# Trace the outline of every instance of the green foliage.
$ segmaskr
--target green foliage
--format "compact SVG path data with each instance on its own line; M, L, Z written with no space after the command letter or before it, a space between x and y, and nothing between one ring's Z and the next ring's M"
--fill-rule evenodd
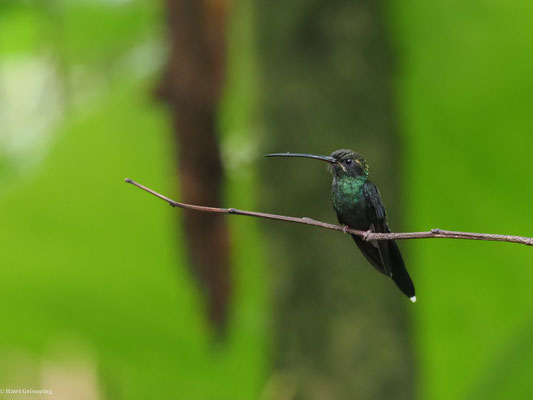
M24 6L15 7L12 3L10 6L4 4L3 6L0 6L0 54L22 53L35 51L42 39L39 34L40 28L43 22L38 12L34 7Z
M529 211L533 194L530 159L533 146L531 102L533 56L532 27L533 7L528 2L451 2L427 3L410 1L394 3L390 14L401 62L398 83L398 98L401 105L406 142L408 230L421 230L433 227L531 236L532 217ZM531 249L511 244L435 240L410 242L411 254L409 262L415 264L419 303L415 312L416 336L419 357L420 397L424 399L517 399L533 391L533 359L531 321L533 267Z
M163 41L156 35L162 26L154 16L162 12L148 2L115 3L55 1L49 11L30 4L16 4L3 17L15 32L27 32L2 50L12 56L39 57L41 38L36 32L39 26L53 27L59 36L41 41L61 50L53 56L63 64L62 71L70 77L79 66L84 70L86 84L66 85L66 98L75 99L63 110L59 119L41 132L53 138L41 162L20 171L7 164L11 158L5 157L4 186L9 181L9 191L2 190L0 201L0 241L5 244L0 272L3 328L0 332L0 387L47 387L64 394L64 385L78 378L107 398L139 399L154 398L219 399L257 399L265 378L265 290L261 267L259 235L253 220L231 219L231 229L236 239L233 253L235 284L230 330L226 344L215 344L204 316L203 298L188 267L179 228L180 212L122 182L128 176L168 194L177 196L173 144L167 115L150 96L157 74L133 74L131 62L144 63L153 69L154 60L119 58L148 41ZM253 207L252 172L231 178L229 199L241 208ZM235 139L245 142L246 122L240 114L224 125ZM67 374L72 363L81 366L81 378ZM118 60L112 70L102 70L102 65ZM228 86L229 99L233 91L244 92ZM58 369L67 375L57 378ZM91 370L97 370L93 380Z

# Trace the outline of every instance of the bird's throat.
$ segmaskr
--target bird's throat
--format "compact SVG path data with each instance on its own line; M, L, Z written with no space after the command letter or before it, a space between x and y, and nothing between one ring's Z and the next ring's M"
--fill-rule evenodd
M357 177L347 176L335 177L332 186L332 196L334 208L339 212L352 209L354 207L363 200L363 186L367 180L367 176L359 176Z

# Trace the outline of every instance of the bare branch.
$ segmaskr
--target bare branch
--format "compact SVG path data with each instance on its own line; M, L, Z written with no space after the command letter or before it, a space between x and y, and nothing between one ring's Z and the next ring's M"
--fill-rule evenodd
M343 226L336 225L314 220L306 217L301 218L265 213L241 210L233 208L221 208L207 207L177 202L154 191L126 177L125 181L165 201L171 206L176 207L203 212L242 215L309 225L356 235L362 237L365 241L380 240L391 240L433 238L466 239L473 240L496 241L516 243L533 246L533 238L520 236L452 231L438 229L434 229L424 232L386 233L377 233L369 231L362 231Z

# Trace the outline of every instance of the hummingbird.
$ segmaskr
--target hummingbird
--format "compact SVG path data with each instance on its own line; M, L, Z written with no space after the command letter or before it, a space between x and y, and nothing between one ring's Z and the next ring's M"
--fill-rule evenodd
M369 172L368 164L362 155L352 150L341 149L335 151L329 156L299 153L277 153L267 154L266 157L300 157L318 160L329 163L333 178L331 191L333 206L336 212L339 223L353 229L382 233L390 233L387 221L385 208L378 189L368 178ZM356 235L351 235L359 249L372 266L385 275L391 278L397 286L412 302L416 301L414 285L405 267L399 248L394 240L367 241Z

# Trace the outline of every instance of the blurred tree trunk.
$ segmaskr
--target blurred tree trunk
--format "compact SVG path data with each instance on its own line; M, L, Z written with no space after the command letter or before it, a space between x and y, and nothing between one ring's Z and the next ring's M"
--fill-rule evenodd
M256 8L263 97L262 110L267 132L265 152L308 152L327 154L338 148L351 148L364 154L370 164L371 178L380 188L389 212L389 220L394 230L401 230L398 216L401 212L400 195L399 140L394 108L392 83L393 63L387 41L382 2L357 0L288 0L283 2L256 1ZM414 370L407 307L415 307L402 295L393 282L375 271L363 258L350 238L334 233L287 224L272 224L267 227L272 249L270 260L275 267L275 373L268 387L268 399L414 399ZM298 159L269 159L262 162L262 179L264 190L261 196L263 210L336 222L330 199L331 178L321 163Z
M168 20L168 39L171 47L165 74L158 89L158 95L167 102L173 119L177 149L177 165L181 191L180 198L186 203L220 206L223 173L217 136L216 116L225 74L225 29L228 0L166 0ZM206 293L209 317L219 333L223 331L227 316L230 287L229 233L225 218L220 215L184 211L185 235L191 264Z

